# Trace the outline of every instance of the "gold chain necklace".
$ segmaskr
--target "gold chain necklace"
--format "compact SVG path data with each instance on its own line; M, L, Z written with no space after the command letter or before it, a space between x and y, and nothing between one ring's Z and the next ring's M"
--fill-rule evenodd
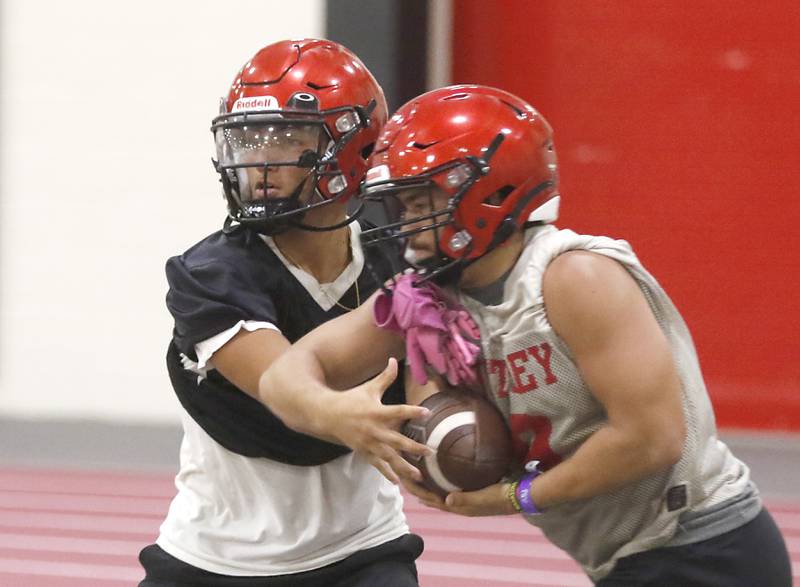
M348 312L354 310L361 305L361 301L358 280L358 276L356 276L355 282L356 306L352 308L342 304L337 300L335 300L328 294L327 289L320 283L320 290L328 301ZM293 265L304 271L301 265L294 260L287 252L278 247L278 248L286 259ZM352 248L350 245L350 230L348 226L347 236L346 237L348 245L348 257L347 266L352 262Z
M327 299L332 302L337 306L349 312L356 309L361 305L361 301L358 280L358 275L355 280L356 306L351 308L342 304L337 300L333 300L329 295L325 289L321 288L321 290Z

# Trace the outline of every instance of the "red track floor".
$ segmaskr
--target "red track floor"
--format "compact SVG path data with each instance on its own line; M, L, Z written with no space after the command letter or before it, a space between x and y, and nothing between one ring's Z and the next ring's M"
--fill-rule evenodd
M170 474L122 474L117 472L8 468L0 468L0 586L7 587L112 587L136 584L143 574L136 559L139 549L154 540L174 490ZM590 582L566 555L546 541L536 529L517 518L463 518L424 508L413 497L406 500L406 511L412 529L424 537L427 548L418 562L422 587L475 587L489 585L503 587L557 587L590 586ZM783 531L792 557L795 581L800 585L800 499L789 501L768 500L767 504Z

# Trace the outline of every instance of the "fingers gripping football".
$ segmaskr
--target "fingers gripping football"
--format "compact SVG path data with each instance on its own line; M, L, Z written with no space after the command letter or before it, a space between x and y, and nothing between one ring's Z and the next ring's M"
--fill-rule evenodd
M403 422L409 419L424 417L429 411L423 407L406 405L388 406L382 404L380 400L384 392L397 376L397 361L392 357L383 371L363 384L337 395L331 411L335 438L356 452L360 453L388 479L394 483L399 482L398 475L410 478L419 478L419 472L401 456L401 452L422 455L430 451L425 445L416 442L399 432Z

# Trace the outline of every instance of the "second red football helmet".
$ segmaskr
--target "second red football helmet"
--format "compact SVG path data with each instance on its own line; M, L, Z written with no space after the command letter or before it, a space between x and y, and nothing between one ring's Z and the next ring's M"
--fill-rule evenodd
M439 257L435 267L426 266L425 272L440 270L446 265L471 261L481 257L509 238L515 229L529 222L552 222L557 218L559 202L557 162L551 126L532 106L520 98L502 90L478 85L457 85L428 92L408 102L393 115L379 137L362 192L364 199L383 201L389 217L386 223L362 234L364 244L403 239L422 230L435 230ZM426 217L404 218L393 196L400 190L435 186L449 195L447 206L430 212ZM420 219L429 222L420 229Z

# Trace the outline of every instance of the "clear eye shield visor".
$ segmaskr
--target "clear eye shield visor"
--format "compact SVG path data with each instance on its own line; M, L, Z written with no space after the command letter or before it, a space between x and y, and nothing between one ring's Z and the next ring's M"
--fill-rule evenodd
M367 107L345 106L324 110L294 107L281 110L240 111L221 114L213 120L211 129L215 139L216 151L215 169L219 173L229 208L224 230L235 230L237 226L245 225L264 234L275 234L292 226L306 230L319 231L332 230L348 224L350 218L325 227L301 222L307 212L337 201L344 201L352 192L340 166L339 158L350 141L369 124L369 114L375 107L374 99ZM334 139L333 129L341 135Z
M330 139L320 118L302 117L285 118L276 114L227 115L218 118L212 128L215 136L218 169L226 174L233 187L233 195L246 217L251 204L261 202L254 207L261 207L271 200L296 199L311 192L315 183L317 168Z

